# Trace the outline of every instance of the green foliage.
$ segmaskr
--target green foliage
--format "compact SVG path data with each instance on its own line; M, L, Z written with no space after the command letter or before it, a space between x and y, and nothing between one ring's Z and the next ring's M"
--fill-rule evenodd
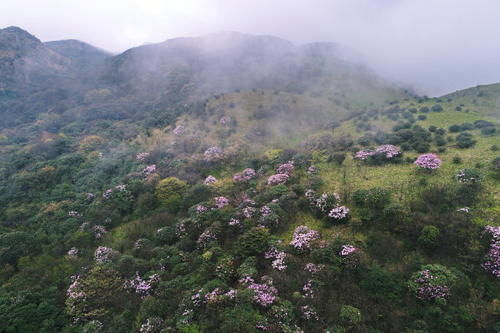
M342 305L340 311L340 318L345 322L349 324L356 324L362 321L361 311L357 308L353 306L349 305Z
M175 177L170 177L161 180L156 186L155 190L155 194L158 200L172 211L176 211L179 207L182 198L187 188L187 183Z
M267 250L269 246L270 236L268 229L264 228L260 228L256 227L251 229L238 238L237 249L238 254L245 257L260 254Z
M437 227L429 225L430 226L425 226L422 230L418 239L418 241L419 245L423 247L428 249L432 249L438 246L439 245L439 241L440 231Z

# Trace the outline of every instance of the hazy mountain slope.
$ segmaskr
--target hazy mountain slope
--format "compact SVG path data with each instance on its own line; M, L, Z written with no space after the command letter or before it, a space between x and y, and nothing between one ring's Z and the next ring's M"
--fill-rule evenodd
M46 42L43 44L55 52L71 60L71 66L75 67L77 70L82 71L97 70L111 54L110 53L78 40L68 40L63 40Z

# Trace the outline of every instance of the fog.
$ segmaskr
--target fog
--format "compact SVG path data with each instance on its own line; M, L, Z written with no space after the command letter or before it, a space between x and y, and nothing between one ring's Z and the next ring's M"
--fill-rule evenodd
M246 33L273 35L287 39L297 44L319 41L328 41L336 43L357 61L366 64L385 78L412 86L418 91L432 95L438 95L479 84L500 82L500 43L497 37L500 26L500 2L493 0L327 0L294 1L286 0L261 0L245 1L213 0L99 0L23 0L11 1L1 0L0 5L0 27L14 25L24 28L44 41L72 38L82 40L104 49L117 53L134 46L182 36L193 36L222 31L237 31Z

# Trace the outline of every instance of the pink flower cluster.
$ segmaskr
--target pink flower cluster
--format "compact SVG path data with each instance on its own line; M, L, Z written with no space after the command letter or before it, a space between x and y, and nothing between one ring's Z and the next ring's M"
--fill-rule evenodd
M357 248L356 248L351 245L343 245L341 250L339 254L341 256L347 256L356 251L357 251Z
M272 263L272 267L277 270L280 271L284 271L287 267L286 263L285 265L286 254L284 251L280 251L275 247L273 247L263 255L267 259L273 259Z
M221 301L225 298L232 300L235 299L237 293L235 289L230 289L229 291L224 293L222 289L218 288L215 288L214 290L206 294L205 295L205 301L209 304L213 304L217 303Z
M492 235L492 239L490 244L490 248L488 252L485 257L482 267L489 272L495 277L500 278L500 226L486 226L485 230Z
M207 230L200 235L197 241L197 243L200 248L204 248L205 247L212 241L218 240L217 239L217 238L211 231Z
M112 248L105 247L103 246L99 246L96 250L94 254L94 258L97 263L103 263L111 261L111 257L113 256L114 252Z
M183 135L185 132L185 127L181 125L177 125L173 131L174 134L177 135Z
M302 289L305 298L314 298L314 291L313 282L312 280L308 280L304 285Z
M83 216L77 211L69 211L68 214L69 217L76 217L78 218Z
M205 160L210 161L212 161L220 159L223 157L223 150L220 148L216 146L214 146L209 148L204 152L204 154Z
M306 305L301 307L302 313L305 319L310 320L319 320L319 317L317 313L313 307L308 305Z
M208 208L202 205L197 205L196 209L196 213L199 214L201 214L209 210L208 209Z
M67 255L71 257L77 257L79 252L79 251L76 247L72 247L69 251L68 249Z
M97 239L101 239L103 236L103 235L107 233L107 231L105 227L101 225L95 225L92 229L94 233L95 238Z
M294 169L293 161L292 163L290 160L290 162L283 164L279 165L276 171L277 174L285 174L289 176L291 175Z
M66 292L67 296L72 299L82 298L85 297L85 293L81 290L80 277L79 275L73 275L75 276L71 276L72 283L71 283Z
M214 176L209 175L209 177L208 175L204 181L204 184L207 185L212 184L218 181L217 180Z
M143 170L142 173L144 176L148 176L153 173L156 172L156 165L154 164L146 166Z
M233 177L233 181L236 182L245 182L255 178L256 174L255 170L251 168L246 168L240 173L236 173Z
M147 296L151 293L152 285L158 282L160 278L159 279L159 274L154 274L150 276L148 280L142 279L137 271L135 278L130 280L126 280L124 283L124 288L132 290L136 293L143 297Z
M214 198L216 208L221 209L228 205L230 201L229 200L228 198L221 196Z
M401 153L400 149L396 146L388 144L386 145L382 145L378 147L373 151L374 150L363 150L359 151L355 154L355 158L358 159L362 160L366 160L371 157L377 155L383 155L386 159L390 159L396 156L399 156Z
M229 226L239 226L240 224L240 220L235 218L231 218L228 223Z
M318 232L306 226L302 225L295 228L292 241L290 243L295 249L302 250L306 250L311 248L312 242L316 240L320 237Z
M328 213L328 216L336 220L341 220L347 217L350 211L349 208L348 208L344 206L338 206L334 208Z
M254 300L259 304L263 306L269 306L275 302L278 291L272 284L272 280L268 278L268 280L261 284L253 282L247 287L254 292Z
M430 170L434 169L438 169L441 166L442 162L437 155L433 154L421 154L414 163L416 165L421 168Z
M143 162L150 156L150 153L146 152L141 152L136 155L136 160Z
M421 275L414 281L422 286L417 289L417 298L424 300L442 299L446 299L449 295L450 291L448 286L444 285L433 285L431 281L435 278L429 270L424 270L418 273Z
M359 151L355 154L355 158L358 159L362 160L366 160L370 157L375 155L375 153L374 151L366 150L361 150L363 151Z
M274 174L269 177L266 184L273 185L283 184L287 182L289 178L289 175L287 174Z
M250 207L246 207L242 210L242 214L243 214L245 218L252 218L256 211L256 208L249 206Z
M391 158L400 155L401 153L400 149L396 146L388 144L386 145L382 145L377 148L376 148L375 152L378 154L384 154L386 158L390 159Z
M139 333L155 333L160 331L162 324L163 326L163 321L161 318L155 317L153 318L148 318L145 323L142 324L139 330Z
M312 263L307 263L304 268L304 270L310 273L314 274L320 272L323 268L324 270L325 265L319 265Z
M231 119L228 117L224 116L222 117L221 117L219 121L221 123L219 124L225 125L229 123Z

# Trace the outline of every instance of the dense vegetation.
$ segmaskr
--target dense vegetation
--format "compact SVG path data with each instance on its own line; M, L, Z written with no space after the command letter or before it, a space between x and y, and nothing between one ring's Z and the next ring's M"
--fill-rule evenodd
M82 46L84 54L75 51L73 42L47 45L53 58L74 60L65 70L84 79L66 99L57 94L33 107L42 87L27 87L16 74L0 86L0 112L14 115L0 124L0 332L336 332L392 332L421 333L498 332L500 259L499 156L498 131L500 84L474 88L439 98L420 97L377 83L370 74L333 58L320 45L299 51L305 61L275 79L252 76L235 89L193 72L212 67L192 60L173 69L157 54L168 47L147 46L113 57ZM266 45L266 69L276 74L274 48L290 50L288 43L266 37L232 36L236 51L223 57L240 57L256 46ZM234 67L218 66L221 75L240 82ZM153 66L139 73L130 70L135 62L142 65L154 54ZM4 57L0 70L8 70L10 58ZM66 82L49 72L56 86ZM29 38L39 52L46 52L39 43ZM0 50L12 44L3 41L0 30ZM250 72L257 64L245 57ZM174 49L166 53L185 58ZM10 33L24 33L9 27ZM212 53L204 61L214 61Z

